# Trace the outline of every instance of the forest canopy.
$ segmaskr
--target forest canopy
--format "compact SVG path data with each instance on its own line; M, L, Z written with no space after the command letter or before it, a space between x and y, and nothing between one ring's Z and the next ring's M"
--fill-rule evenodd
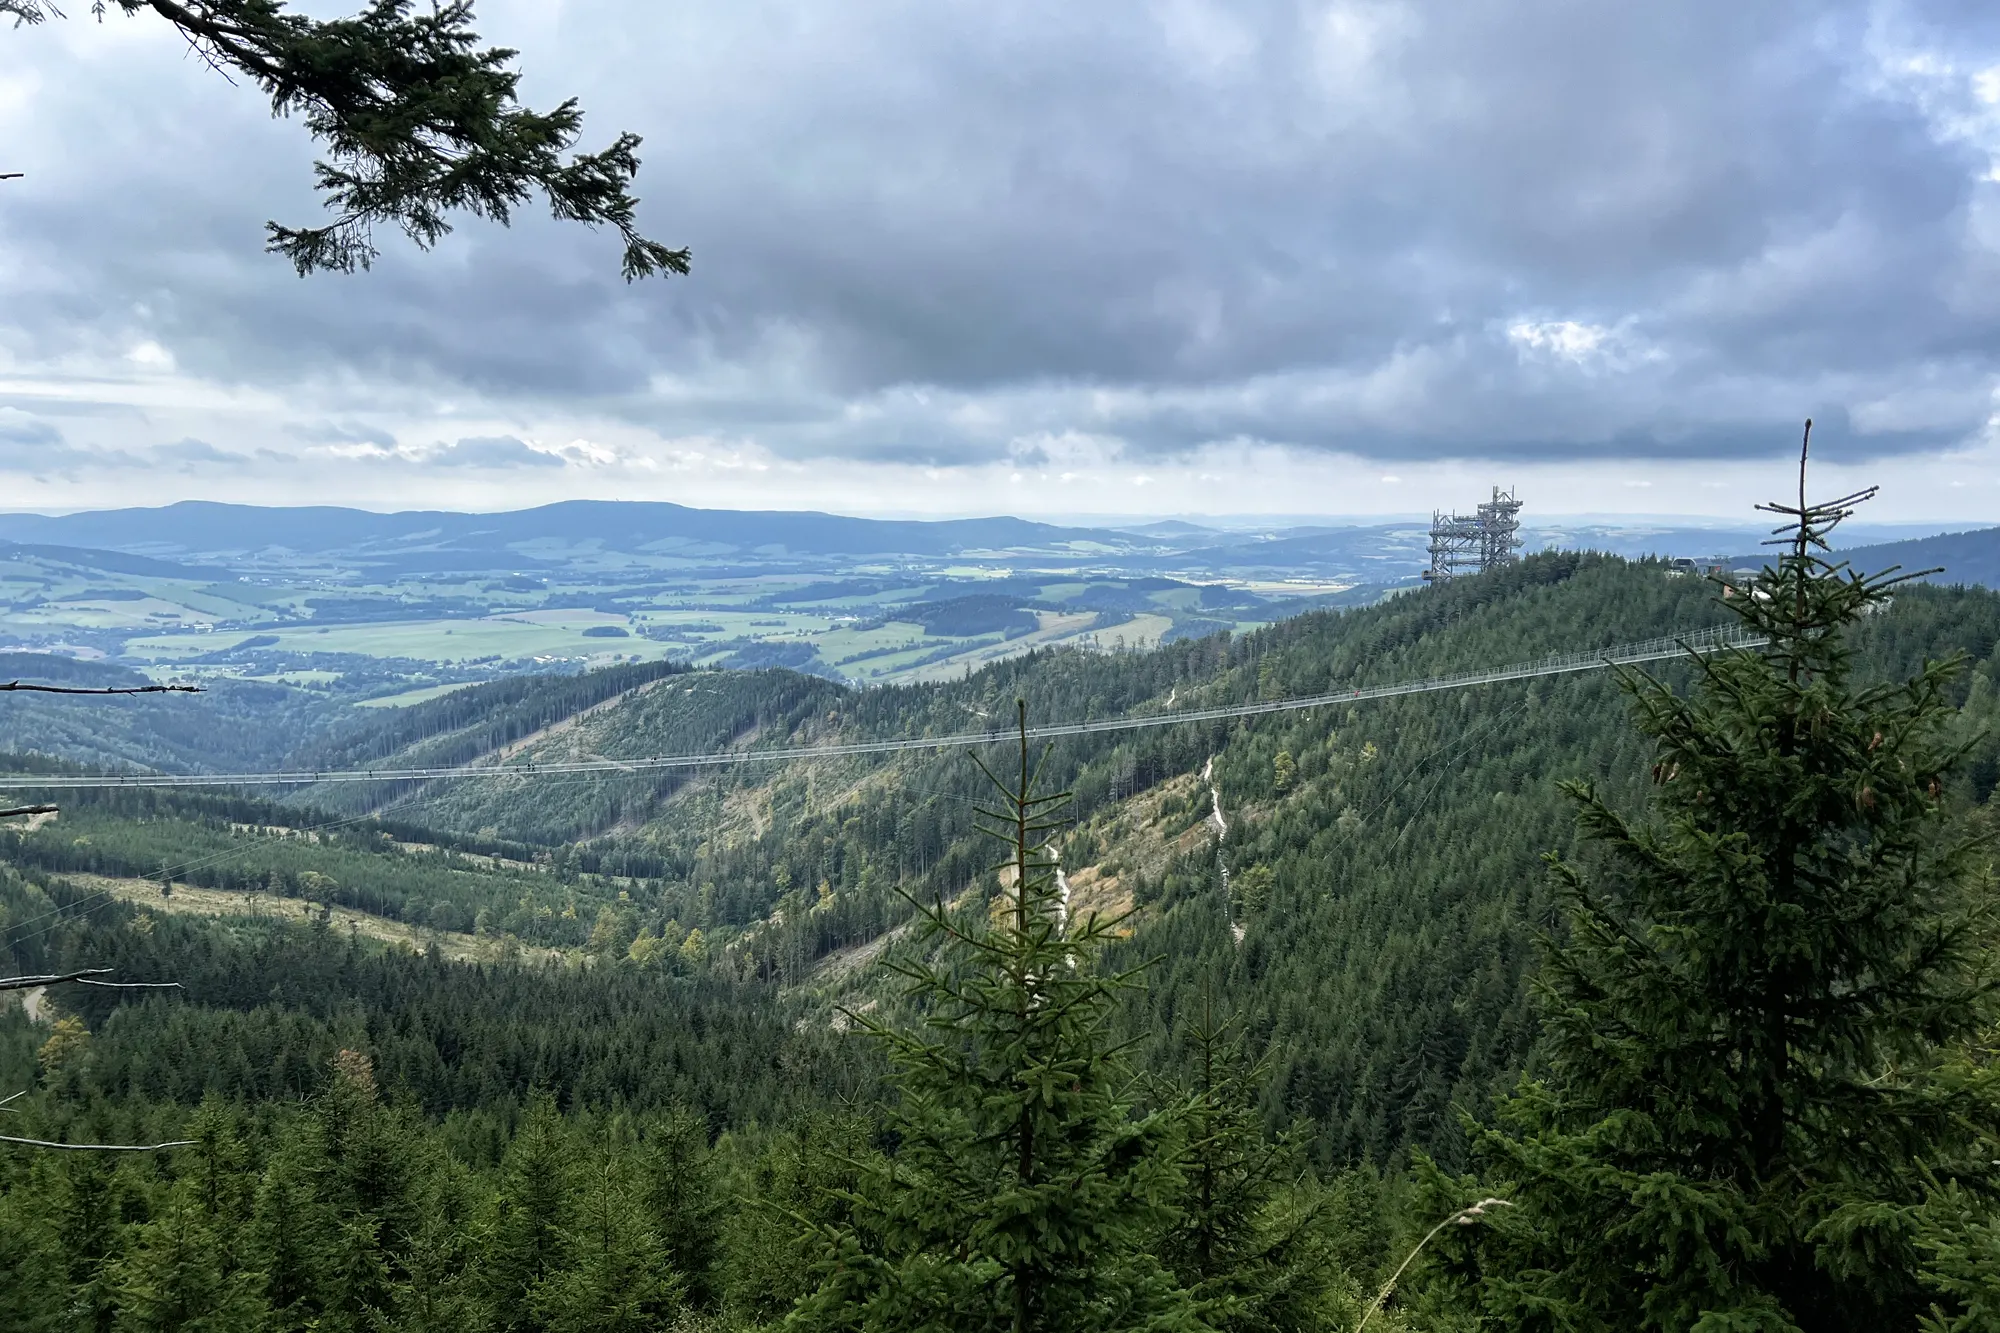
M1601 672L1251 720L1066 738L1024 757L981 753L1005 791L962 755L862 758L538 786L526 781L403 793L386 819L199 793L107 792L0 843L0 942L20 972L102 964L122 978L174 978L175 992L59 991L0 1013L0 1073L21 1138L194 1146L116 1160L23 1150L0 1157L0 1238L31 1327L65 1327L78 1309L114 1327L170 1327L198 1302L225 1328L361 1326L391 1310L399 1328L929 1327L938 1308L973 1326L1287 1329L1530 1327L1550 1308L1580 1327L1691 1328L1711 1310L1773 1326L1980 1330L1995 1269L1991 863L2000 599L1979 590L1859 583L1814 546L1729 594L1646 563L1561 553L1375 606L1119 656L1041 651L938 686L862 692L789 673L664 670L460 691L331 746L370 758L560 740L614 754L686 752L743 737L933 734L1024 701L1051 717L1290 697L1741 619L1773 642L1617 681ZM1017 836L996 849L975 811L998 800ZM217 917L188 913L158 885L233 902ZM267 910L307 898L305 921Z

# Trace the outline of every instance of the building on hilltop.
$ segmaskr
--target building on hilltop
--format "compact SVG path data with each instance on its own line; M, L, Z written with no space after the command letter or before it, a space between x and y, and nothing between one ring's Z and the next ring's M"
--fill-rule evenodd
M1439 585L1463 574L1474 574L1517 563L1521 544L1519 514L1523 504L1510 489L1504 491L1495 485L1490 500L1479 504L1472 516L1434 511L1429 537L1430 566L1422 574L1426 582Z
M1692 557L1675 557L1667 559L1667 574L1671 577L1691 576L1722 577L1730 573L1729 560L1720 556L1698 558Z

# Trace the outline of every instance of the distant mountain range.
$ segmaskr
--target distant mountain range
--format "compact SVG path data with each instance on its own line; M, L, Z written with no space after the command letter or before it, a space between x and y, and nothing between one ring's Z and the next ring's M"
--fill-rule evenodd
M81 512L67 515L0 514L0 538L170 556L227 557L270 551L303 554L408 553L418 551L495 553L539 545L582 546L632 553L904 554L939 556L974 550L1064 546L1078 542L1128 547L1138 540L1127 534L1061 527L1008 517L937 521L877 520L810 512L707 510L660 502L572 501L499 514L420 511L382 513L338 507L270 507L190 501L162 507Z
M1971 584L2000 589L2000 526L1844 549L1838 554L1866 573L1899 566L1907 573L1941 566L1942 572L1931 577L1932 581L1949 584Z
M710 510L663 502L571 501L498 514L422 511L383 513L340 507L272 507L192 501L167 506L46 515L0 512L0 539L27 551L92 567L158 574L223 573L213 566L320 560L387 573L546 567L606 556L777 566L896 556L932 562L975 556L1038 556L1127 572L1236 577L1347 577L1387 586L1413 581L1426 564L1424 521L1219 529L1180 519L1119 528L1068 526L1006 516L926 521L869 519L816 512ZM1733 549L1755 553L1761 529L1555 520L1523 526L1526 549L1591 549L1623 555L1705 555ZM1948 579L2000 586L2000 528L1850 547L1862 563L1944 564Z

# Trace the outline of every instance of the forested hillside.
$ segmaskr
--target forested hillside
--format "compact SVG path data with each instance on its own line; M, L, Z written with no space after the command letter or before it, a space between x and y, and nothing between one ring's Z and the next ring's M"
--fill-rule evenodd
M334 721L335 711L324 699L276 683L226 679L163 710L154 699L134 697L84 698L17 693L8 699L3 734L9 751L55 757L108 769L181 771L265 769L278 765L303 743L314 741ZM149 678L131 668L40 653L0 653L0 678L86 687L128 687L150 683Z
M539 1266L417 1227L419 1212L482 1218L489 1247L547 1160L564 1161L547 1206L564 1217L638 1217L661 1246L693 1224L662 1199L656 1152L699 1157L702 1190L764 1193L809 1216L851 1161L825 1145L878 1131L885 1067L850 1015L913 1013L873 960L903 946L917 902L974 912L1007 893L973 818L988 781L962 753L914 753L664 771L355 787L340 812L210 793L67 795L61 818L0 837L7 860L0 971L112 965L121 977L178 979L180 993L50 992L38 1014L0 1009L0 1092L34 1086L19 1123L42 1136L152 1142L198 1122L204 1161L228 1161L236 1212L203 1211L182 1156L105 1169L18 1158L0 1162L21 1256L115 1307L186 1228L261 1256L210 1275L262 1273L253 1304L329 1321L346 1296L324 1286L272 1287L273 1195L288 1170L325 1181L341 1174L343 1125L366 1124L400 1165L395 1185L332 1185L335 1214L373 1229L378 1309L408 1310L420 1264L467 1265L456 1319L536 1290L541 1327L589 1327L552 1312L593 1271L581 1249ZM1107 1016L1162 1107L1189 1076L1190 1033L1226 1013L1243 1048L1242 1124L1286 1143L1285 1188L1257 1208L1302 1207L1327 1281L1315 1307L1356 1314L1407 1215L1398 1178L1414 1148L1451 1173L1473 1165L1461 1112L1481 1119L1538 1055L1534 936L1559 920L1544 854L1577 852L1574 811L1557 784L1587 778L1615 806L1644 803L1653 755L1611 673L1599 671L1250 718L1065 738L1049 748L1043 781L1073 793L1058 846L1074 911L1127 912L1105 964L1143 970ZM1183 641L1141 655L1042 651L954 682L862 692L787 672L631 670L459 691L363 732L319 741L324 765L677 754L955 733L1003 725L1019 697L1037 722L1173 711L1435 676L1716 625L1729 616L1713 585L1610 557L1554 554L1366 609L1303 615L1252 635ZM1968 750L1940 800L1990 807L2000 770L2000 595L1961 588L1911 587L1847 632L1862 678L1891 681L1956 651L1970 660L1948 688ZM745 1221L704 1225L721 1248L672 1264L682 1294L658 1293L651 1318L681 1302L737 1323L773 1319L801 1294L808 1239L756 1209ZM477 936L482 962L458 963L260 914L257 898L309 898L426 930ZM203 885L242 901L216 921L65 875ZM57 1235L106 1224L88 1258L63 1257ZM37 1190L97 1215L37 1213ZM1660 676L1686 690L1695 669L1667 662Z
M1268 1109L1274 1122L1307 1121L1325 1161L1380 1159L1408 1141L1454 1153L1453 1103L1476 1106L1521 1067L1533 1038L1523 983L1533 927L1547 912L1540 856L1573 838L1558 781L1593 774L1614 791L1640 792L1646 764L1613 679L1602 672L1256 720L1060 741L1050 771L1076 792L1077 831L1064 849L1072 880L1104 901L1139 905L1134 950L1166 955L1146 994L1146 1031L1161 1032L1204 985L1250 1013L1276 1068ZM1343 685L1426 677L1717 623L1714 588L1614 559L1551 554L1504 574L1357 612L1306 615L1240 640L1198 640L1131 657L1044 653L949 685L860 693L785 673L689 674L592 716L534 755L634 757L890 735L949 734L984 725L1018 695L1050 721L1321 692ZM661 865L659 901L639 899L626 931L698 928L733 945L744 970L788 984L810 976L816 961L869 942L908 914L900 892L953 896L974 883L987 855L970 832L979 776L960 755L944 754L577 780L514 778L433 789L425 818L471 831L516 830L543 841L579 838L588 856L641 847ZM1991 713L2000 599L1980 591L1915 588L1857 635L1871 671L1906 670L1920 654L1965 649L1979 663L1960 686L1978 717ZM1966 796L1986 800L1996 775L1990 747L1967 767ZM1220 798L1232 891L1223 893L1210 813Z
M175 772L305 770L366 766L394 755L404 765L457 765L486 757L606 700L686 668L652 661L570 674L521 676L465 687L405 708L361 710L282 681L210 677L176 708L161 709L152 699L16 694L0 731L8 750L109 769ZM0 679L69 686L130 688L155 682L130 667L51 654L0 652ZM303 805L340 809L344 794L331 788L307 793Z
M1166 956L1142 1000L1140 1031L1162 1032L1203 987L1246 1014L1275 1065L1266 1108L1274 1124L1304 1122L1323 1161L1382 1160L1406 1142L1454 1152L1453 1103L1476 1106L1521 1067L1533 1038L1523 983L1533 928L1547 911L1539 857L1573 839L1557 782L1582 775L1636 797L1645 776L1644 752L1609 673L1599 672L1256 719L1064 739L1050 750L1051 777L1076 793L1064 856L1071 881L1094 902L1137 906L1132 951ZM971 831L981 777L959 753L918 754L694 770L333 788L383 817L319 829L325 816L200 793L82 795L61 820L17 837L12 854L24 865L314 898L405 922L562 948L672 955L694 930L742 976L792 986L849 976L842 959L907 918L906 893L924 901L978 887L990 856ZM1189 641L1137 656L1044 652L951 684L862 692L786 672L675 672L656 663L533 684L508 681L447 695L321 751L326 762L407 764L511 754L514 760L641 756L977 730L1022 696L1037 719L1060 720L1319 693L1345 685L1428 677L1713 624L1723 615L1710 586L1613 558L1547 554L1503 573L1359 611L1305 615L1253 636ZM1914 588L1856 635L1870 670L1892 675L1925 654L1965 649L1977 662L1959 686L1975 717L1991 714L2000 598L1975 590ZM1990 743L1966 766L1964 796L1987 800L1997 771Z
M1860 567L1871 569L1899 566L1909 571L1936 569L1935 581L1948 584L1970 584L1993 588L2000 587L2000 528L1990 527L1860 547L1847 553Z

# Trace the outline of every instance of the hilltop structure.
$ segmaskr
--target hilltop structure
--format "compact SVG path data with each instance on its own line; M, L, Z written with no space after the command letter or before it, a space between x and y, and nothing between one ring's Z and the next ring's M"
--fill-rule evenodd
M1440 584L1464 574L1474 574L1518 562L1520 544L1518 515L1523 503L1512 491L1494 486L1490 501L1480 503L1472 516L1434 511L1429 537L1430 566L1422 574L1427 583Z

